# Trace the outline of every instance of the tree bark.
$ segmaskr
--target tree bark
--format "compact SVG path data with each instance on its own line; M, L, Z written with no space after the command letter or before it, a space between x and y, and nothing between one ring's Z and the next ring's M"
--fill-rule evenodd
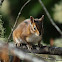
M49 46L43 46L39 47L38 45L32 45L33 49L29 50L28 49L26 44L22 44L20 47L16 47L14 43L12 42L8 43L8 44L3 42L4 43L0 42L0 47L5 47L4 44L6 45L7 44L9 49L9 45L11 48L16 48L21 50L27 53L33 53L40 54L44 54L57 55L61 55L62 57L62 47L57 47L51 46L53 47Z

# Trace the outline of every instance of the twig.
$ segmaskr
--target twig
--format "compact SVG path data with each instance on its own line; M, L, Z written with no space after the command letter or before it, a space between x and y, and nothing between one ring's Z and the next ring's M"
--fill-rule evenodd
M14 29L18 21L19 17L20 16L23 9L30 1L31 0L28 0L21 8L19 12L14 25L8 38L8 42L9 41Z
M48 11L42 1L43 0L38 0L41 5L43 8L50 21L52 24L61 35L62 37L62 32L58 26L53 22L53 20L50 15Z

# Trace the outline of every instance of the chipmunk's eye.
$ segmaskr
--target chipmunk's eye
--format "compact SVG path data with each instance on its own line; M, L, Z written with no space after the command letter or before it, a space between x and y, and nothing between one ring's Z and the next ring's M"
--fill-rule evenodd
M34 26L34 30L36 30L36 26Z

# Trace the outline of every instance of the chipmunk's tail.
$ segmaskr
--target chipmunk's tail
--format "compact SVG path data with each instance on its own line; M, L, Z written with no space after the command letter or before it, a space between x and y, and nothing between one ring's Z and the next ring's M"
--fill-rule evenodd
M0 51L1 49L0 54L0 62L9 62L9 57L8 52L8 48L4 47L6 48L1 48Z
M7 48L2 48L0 52L0 62L20 62L21 60L16 56L12 55L8 56L10 55L7 53L9 53Z

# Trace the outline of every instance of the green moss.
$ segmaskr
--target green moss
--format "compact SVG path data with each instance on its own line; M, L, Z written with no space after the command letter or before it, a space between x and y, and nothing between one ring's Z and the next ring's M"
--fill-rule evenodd
M0 36L1 38L4 37L4 32L5 28L4 30L2 19L1 21L2 16L0 14Z

